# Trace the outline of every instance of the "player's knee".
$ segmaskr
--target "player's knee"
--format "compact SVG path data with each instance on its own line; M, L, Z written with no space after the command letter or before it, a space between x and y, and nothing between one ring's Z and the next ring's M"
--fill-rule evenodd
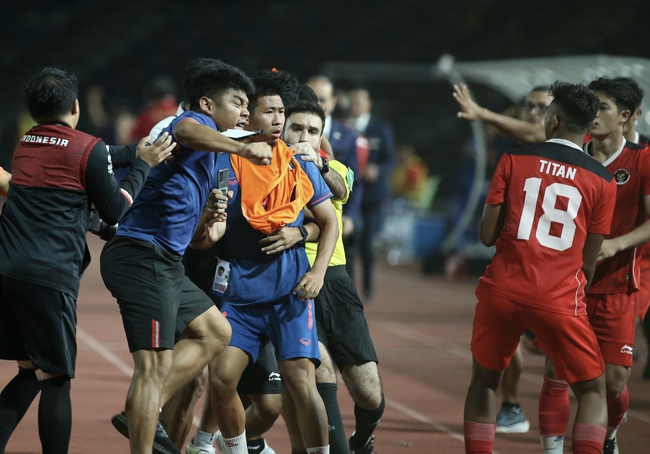
M204 334L203 340L209 345L210 352L215 356L223 351L230 341L232 334L232 329L228 321L214 308L213 308L202 315L204 328L200 331Z
M625 368L619 368L623 370L612 372L607 371L606 382L606 394L608 398L614 398L620 395L624 390L627 383L627 374Z
M359 396L355 399L355 403L361 407L370 410L374 410L380 407L383 401L381 389L376 388L374 389L365 389L357 395Z
M209 376L208 381L210 388L210 392L219 399L231 396L237 393L237 386L239 381L239 377L231 371L227 370L223 370L213 373L212 370Z
M302 395L306 396L310 390L316 390L315 371L313 363L309 360L305 358L295 360L283 361L280 365L283 382L292 395Z
M134 377L136 380L140 379L160 385L162 385L169 374L172 366L172 350L165 350L163 351L138 351L133 354L134 362Z
M265 395L267 397L256 403L258 413L261 417L263 419L267 421L275 421L280 415L282 408L282 394L274 394L270 395Z
M316 379L316 383L331 383L336 384L337 382L336 374L333 367L331 363L327 364L323 363L315 370Z

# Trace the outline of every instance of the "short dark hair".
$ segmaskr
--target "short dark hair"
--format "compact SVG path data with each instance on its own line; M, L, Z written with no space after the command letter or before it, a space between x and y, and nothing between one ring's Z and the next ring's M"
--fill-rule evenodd
M256 89L254 95L250 100L250 110L254 109L260 97L273 96L277 95L281 97L284 107L288 106L292 104L297 100L300 89L300 83L294 76L287 72L273 68L262 71L254 76L253 80Z
M255 89L254 85L249 77L240 69L216 59L204 58L198 58L189 63L186 67L183 74L183 83L184 101L190 110L197 108L201 97L206 96L213 98L217 97L224 91L228 89L235 89L242 90L249 98L253 96Z
M313 102L305 100L299 100L294 103L288 107L285 111L285 118L289 119L288 118L295 113L307 113L316 115L321 118L323 127L325 123L325 113L323 108L317 102ZM321 135L323 131L321 128Z
M547 93L551 90L551 86L549 85L537 85L531 89L529 93L536 92L545 92Z
M59 117L70 113L78 96L78 83L75 75L65 70L52 67L46 67L28 81L24 87L24 93L28 110L33 119L38 122L53 120Z
M638 97L639 99L639 105L643 99L644 95L644 91L643 90L635 80L629 77L617 77L612 80L624 83L630 86L634 91Z
M632 115L638 108L640 104L640 99L638 95L629 83L618 79L614 79L604 76L596 79L589 83L588 87L596 92L602 92L614 101L619 110L629 110Z
M560 81L556 81L551 86L549 91L553 98L552 105L555 113L564 121L564 125L567 131L573 133L586 133L592 126L600 107L600 101L595 92L583 84L574 84Z
M225 273L225 267L223 266L219 266L218 269L218 271L224 271Z
M314 91L311 87L305 84L301 84L298 91L298 97L297 101L302 100L311 102L318 103L318 97Z

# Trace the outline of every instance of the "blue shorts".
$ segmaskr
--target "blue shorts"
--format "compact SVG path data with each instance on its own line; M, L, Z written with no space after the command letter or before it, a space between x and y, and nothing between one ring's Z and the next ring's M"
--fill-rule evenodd
M317 368L320 364L320 358L313 300L303 301L292 295L288 295L273 302L253 305L235 305L224 301L221 306L221 311L230 323L232 328L232 336L229 346L237 347L251 356L252 363L256 361L267 339L274 345L277 357L280 362L286 360L297 358L308 358L312 360Z

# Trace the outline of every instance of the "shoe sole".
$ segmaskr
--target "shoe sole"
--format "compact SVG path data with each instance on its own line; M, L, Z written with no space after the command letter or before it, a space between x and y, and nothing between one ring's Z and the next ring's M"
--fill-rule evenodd
M519 423L508 426L496 426L496 433L526 433L530 430L530 425L529 421Z
M114 428L122 435L128 439L129 438L128 431L128 426L127 421L125 415L119 414L111 418L111 422ZM178 454L174 452L169 450L163 446L158 443L154 439L153 448L153 454Z

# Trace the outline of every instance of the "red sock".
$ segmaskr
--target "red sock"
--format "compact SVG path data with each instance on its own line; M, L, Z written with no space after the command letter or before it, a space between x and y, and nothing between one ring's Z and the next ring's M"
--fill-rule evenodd
M573 426L572 445L574 454L600 454L602 451L606 434L606 428L598 424L584 423L575 423Z
M494 440L496 431L496 423L489 424L473 422L464 422L464 429L465 451L466 454L491 454L493 449Z
M614 398L607 398L608 422L608 427L615 429L620 425L625 414L629 406L629 393L628 388L626 385L622 393Z
M541 436L564 436L569 422L570 412L568 386L567 382L544 377L544 381L541 392L538 409L539 413L539 427Z

